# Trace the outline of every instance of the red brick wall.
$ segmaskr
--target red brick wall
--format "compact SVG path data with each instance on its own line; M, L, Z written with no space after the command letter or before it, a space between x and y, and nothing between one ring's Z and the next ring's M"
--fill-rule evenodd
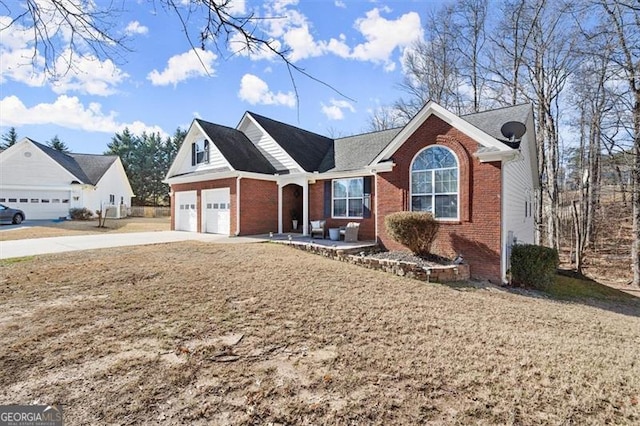
M356 222L360 223L358 235L358 239L363 241L367 240L371 241L376 239L375 234L375 197L376 189L375 184L372 185L371 192L371 217L364 219L336 219L324 216L324 198L325 180L317 180L315 184L309 185L309 220L316 220L325 219L327 222L327 229L336 227L345 226L350 222Z
M435 253L450 257L461 254L470 266L472 277L500 282L501 278L500 264L501 170L501 163L481 163L472 155L478 148L478 143L435 116L431 116L423 124L392 156L395 166L392 172L380 173L377 178L378 204L378 231L379 243L390 250L407 250L388 236L384 224L384 217L392 212L410 210L409 176L411 163L416 154L426 146L437 144L450 148L458 156L460 171L460 203L459 207L460 221L452 222L442 221L433 249Z
M267 181L245 178L241 178L240 183L241 187L240 192L241 219L240 224L240 235L252 235L274 233L278 232L278 204L277 200L278 192L278 188L276 183L272 181Z
M241 178L241 206L240 235L251 235L277 232L277 186L275 182L265 181L246 178ZM191 183L172 185L172 192L197 190L198 233L201 229L201 191L207 189L230 188L230 235L235 235L237 231L237 207L236 178L229 178L225 179L215 180ZM175 216L172 211L176 196L172 195L171 200L172 207L171 230L175 230Z
M214 180L191 183L179 184L175 184L171 186L172 191L171 200L171 230L175 230L175 215L174 213L175 197L174 193L180 191L188 191L197 190L197 200L196 209L198 216L197 228L198 232L201 232L202 219L201 216L201 191L207 189L230 188L230 202L231 206L230 211L230 231L232 236L236 231L236 208L237 204L236 189L236 178L228 178L226 179Z

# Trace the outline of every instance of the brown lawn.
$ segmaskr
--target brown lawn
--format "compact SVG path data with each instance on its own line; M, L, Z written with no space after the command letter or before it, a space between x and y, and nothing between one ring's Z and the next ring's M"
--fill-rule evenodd
M427 284L349 265L273 244L210 245L190 242L44 256L0 263L0 404L19 403L64 404L66 424L400 424L637 424L640 420L640 305L632 300L594 307L588 302L560 302L529 293L519 294L488 286L478 288Z
M104 228L98 227L97 219L89 221L75 221L51 222L43 223L39 222L37 226L26 226L22 228L12 229L4 229L0 225L0 241L65 236L107 233L166 231L170 230L170 217L154 218L148 218L130 217L125 219L107 219Z

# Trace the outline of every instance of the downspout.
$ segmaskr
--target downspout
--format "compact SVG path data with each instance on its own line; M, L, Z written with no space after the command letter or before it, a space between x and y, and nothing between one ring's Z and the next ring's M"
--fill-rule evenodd
M500 268L501 272L501 280L503 284L508 284L507 276L506 241L505 236L507 233L506 228L505 201L505 173L506 163L503 159L501 162L501 174L500 209L500 252L501 264Z
M240 194L241 188L241 182L242 176L239 175L236 180L236 228L235 235L238 236L240 235L240 216L241 192Z
M280 182L277 182L278 192L278 200L277 198L278 206L278 234L282 234L283 232L283 216L282 212L283 206L283 196L282 194L283 188Z

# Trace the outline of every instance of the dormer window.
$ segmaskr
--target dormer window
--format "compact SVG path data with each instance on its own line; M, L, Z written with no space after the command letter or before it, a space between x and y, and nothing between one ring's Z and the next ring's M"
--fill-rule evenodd
M204 139L194 142L192 145L192 165L194 166L198 164L209 163L210 154L210 147L209 149L210 144L208 140Z

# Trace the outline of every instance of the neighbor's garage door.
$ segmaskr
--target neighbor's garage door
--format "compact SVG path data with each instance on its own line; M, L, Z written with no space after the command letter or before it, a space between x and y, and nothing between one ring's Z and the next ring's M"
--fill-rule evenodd
M219 188L221 189L202 190L202 202L203 232L210 233L215 233L229 235L230 233L230 188Z
M44 219L55 219L68 216L69 212L69 191L43 191L25 190L23 191L3 191L0 195L0 202L10 207L24 210L27 220Z
M182 191L180 192L176 192L175 197L175 204L174 208L175 220L175 230L195 232L197 231L197 221L196 198L196 191Z

